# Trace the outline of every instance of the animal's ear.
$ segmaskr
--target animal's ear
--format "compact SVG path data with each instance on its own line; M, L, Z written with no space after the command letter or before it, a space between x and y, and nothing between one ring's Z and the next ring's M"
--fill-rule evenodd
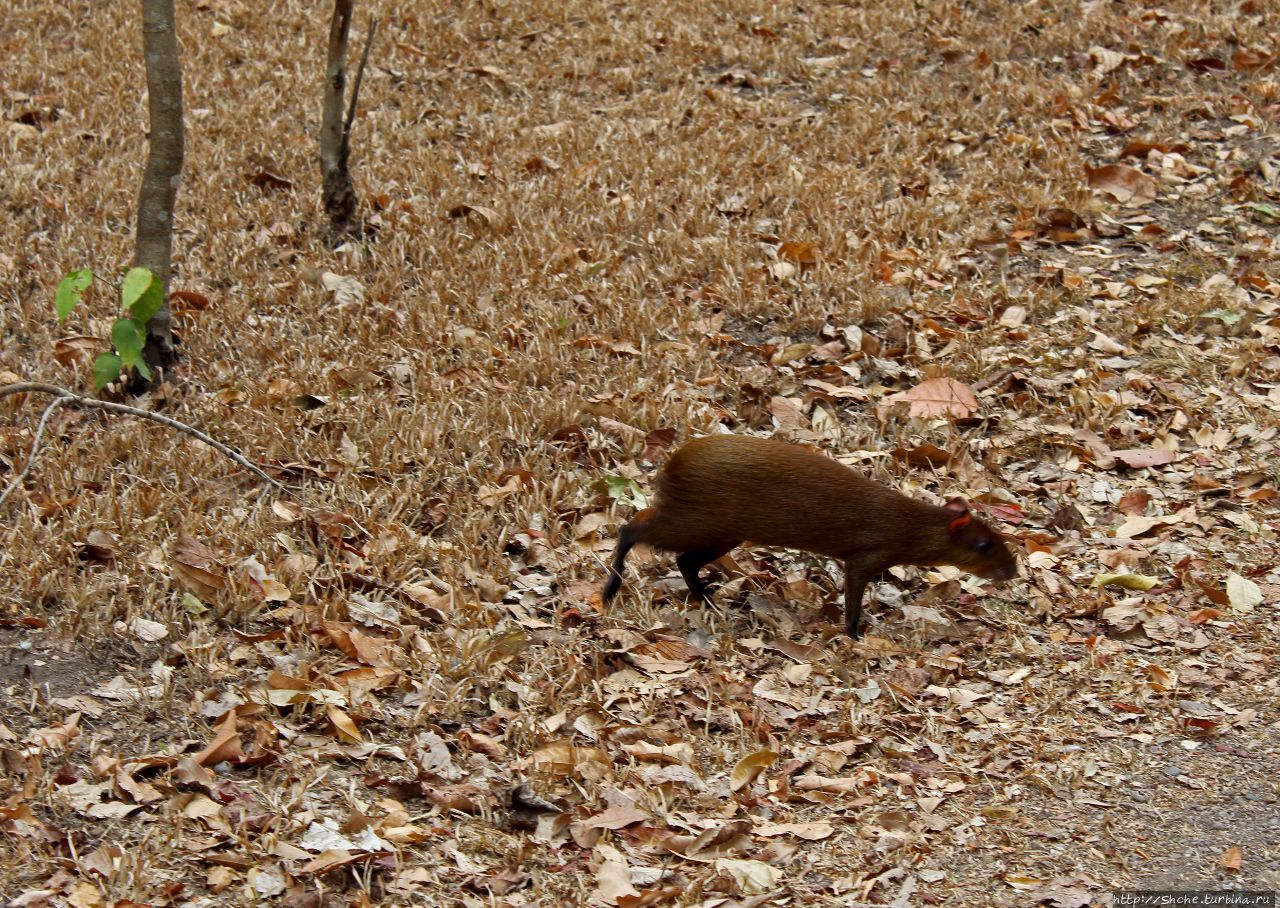
M946 509L950 510L958 514L967 514L969 509L967 501L962 497L953 497L945 504Z
M947 531L949 535L954 535L958 533L973 522L972 516L966 511L966 512L950 521L947 526Z

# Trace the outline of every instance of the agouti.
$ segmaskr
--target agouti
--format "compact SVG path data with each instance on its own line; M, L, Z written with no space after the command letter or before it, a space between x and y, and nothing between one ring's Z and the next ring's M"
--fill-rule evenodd
M619 591L626 554L638 543L678 553L676 562L692 596L708 601L709 597L698 570L744 542L804 550L844 561L846 634L857 639L865 586L878 574L894 565L953 565L988 579L1006 580L1016 576L1017 565L1002 536L970 511L964 498L953 498L944 508L907 497L824 455L781 441L749 436L720 435L693 439L675 452L658 475L655 506L642 510L621 529L602 599L607 602Z

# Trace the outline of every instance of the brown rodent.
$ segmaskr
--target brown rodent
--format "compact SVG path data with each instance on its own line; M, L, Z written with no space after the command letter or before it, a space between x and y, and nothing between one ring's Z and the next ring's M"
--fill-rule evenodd
M782 441L749 436L720 435L694 439L676 451L656 478L657 496L654 506L641 511L620 530L610 575L601 594L606 602L619 591L626 554L638 543L678 553L676 562L692 596L710 600L698 570L744 542L798 549L841 559L844 563L846 634L858 637L863 593L869 580L893 565L953 565L992 580L1006 580L1016 576L1017 564L1000 534L970 512L963 498L954 498L944 508L907 497L822 454Z

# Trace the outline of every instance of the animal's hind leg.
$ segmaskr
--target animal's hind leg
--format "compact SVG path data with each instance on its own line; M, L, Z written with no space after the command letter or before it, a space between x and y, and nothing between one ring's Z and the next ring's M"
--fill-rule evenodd
M608 578L602 591L602 598L606 603L616 595L622 582L622 573L627 555L634 546L643 540L653 518L653 509L645 509L638 513L634 519L622 527L619 534Z
M740 544L737 539L723 544L685 552L677 556L676 563L688 587L691 597L700 599L705 602L710 602L710 594L698 574L701 568L725 554Z

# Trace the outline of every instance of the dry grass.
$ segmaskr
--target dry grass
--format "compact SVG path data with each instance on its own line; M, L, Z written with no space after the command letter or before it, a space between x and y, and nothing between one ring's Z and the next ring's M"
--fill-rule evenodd
M364 90L352 167L381 231L367 248L325 249L316 150L325 24L308 4L206 0L179 8L189 132L176 241L175 286L207 294L212 307L181 322L183 366L159 407L309 484L307 500L350 518L345 545L277 508L219 455L149 424L64 411L22 503L8 506L0 562L9 705L0 706L2 895L43 887L155 903L255 903L267 869L288 878L286 898L454 904L569 904L588 898L613 845L631 865L675 873L667 904L741 893L718 866L673 856L658 837L736 821L833 823L824 839L755 836L724 851L777 866L792 904L834 905L911 893L912 904L1026 904L1056 878L1091 892L1157 879L1172 844L1134 838L1187 799L1226 796L1219 757L1274 804L1274 611L1274 511L1245 493L1275 486L1275 227L1239 208L1229 180L1251 174L1255 201L1274 203L1275 69L1196 73L1185 61L1276 45L1250 5L977 4L553 3L363 6L384 23ZM802 399L807 377L865 389L869 402L816 401L837 423L782 428L843 453L932 440L958 455L950 470L908 478L934 492L994 490L1021 504L1030 520L1014 532L1059 554L996 598L943 608L959 625L943 632L882 605L870 630L900 650L841 646L810 604L836 590L820 562L740 553L746 604L690 611L647 585L672 565L638 560L619 605L602 616L591 603L612 532L575 534L610 502L591 483L619 472L648 484L647 432L773 431L777 396ZM119 274L128 263L145 125L135 5L12 2L0 33L6 66L0 228L1 371L83 387L88 369L57 364L53 342L65 333L105 337L113 302L101 284L63 332L52 315L53 286L75 266ZM1118 206L1088 191L1085 175L1135 139L1188 144L1184 156L1212 173L1195 192L1168 181L1151 213L1167 230L1168 249L1104 237L1082 248L1035 241L1035 222L1057 206L1104 224ZM140 757L199 751L228 705L281 687L269 672L340 692L364 744L341 740L322 702L239 707L245 749L256 734L277 759L226 768L207 787ZM1254 573L1270 600L1250 615L1191 623L1198 602L1186 577L1148 595L1150 640L1099 617L1120 596L1086 588L1095 571L1121 565L1171 580L1186 555L1216 590L1229 570ZM982 393L984 423L955 426L876 418L874 400L936 374L976 383L1011 370ZM318 818L378 829L398 855L323 874L288 852ZM1121 491L1147 487L1160 514L1198 504L1199 524L1130 543L1108 537ZM1179 441L1180 464L1151 474L1101 469L1053 425L1093 430L1115 450ZM192 615L174 565L178 537L195 538L230 566L205 615ZM75 700L117 675L153 690L86 715L74 743L21 740L85 707ZM155 802L108 783L103 800L143 806L107 820L66 795L72 780L110 782L114 760L157 787ZM574 837L511 822L508 792L522 782L558 805ZM18 471L40 408L5 400L0 456ZM655 781L635 742L692 746L691 782ZM1280 876L1276 839L1260 837L1231 881L1275 887ZM739 759L765 746L783 754L755 785L731 794L727 776ZM854 793L800 792L788 760L810 760L804 772L859 779ZM562 739L608 754L562 771L531 759ZM1215 702L1218 735L1190 749L1184 701ZM770 362L788 344L846 340L837 361ZM291 591L289 603L263 602L239 564L252 557ZM1219 300L1200 286L1248 261L1263 280ZM773 272L780 242L814 244L819 262L790 276ZM651 818L608 833L581 823L633 799ZM1167 277L1168 286L1110 301L1098 288L1141 273ZM367 600L385 613L361 624L383 660L339 639ZM1181 882L1219 878L1217 840L1203 840ZM1057 502L1077 502L1093 523L1064 533L1044 528ZM323 287L324 271L358 278L364 301L342 305ZM926 685L985 692L984 710L939 703ZM114 842L130 849L123 866L101 875L84 860ZM1199 317L1224 305L1250 310L1241 328ZM396 673L366 692L346 672L373 667ZM1119 342L1132 366L1108 365L1097 332ZM81 547L96 530L117 539L107 560ZM683 671L635 670L636 654L667 658ZM168 627L163 644L137 638L139 617ZM404 597L403 583L448 594L434 604ZM1091 47L1133 55L1108 74ZM1223 498L1202 497L1194 473L1224 482ZM248 179L266 169L293 182L267 190ZM902 485L907 473L873 458L865 466ZM997 322L1012 304L1028 311L1024 329ZM1197 789L1158 771L1182 759ZM212 793L217 817L195 815L192 797ZM811 707L761 695L761 679ZM875 342L861 353L844 329L858 326ZM1022 667L1033 673L1024 685L993 682ZM462 204L498 214L449 217Z

